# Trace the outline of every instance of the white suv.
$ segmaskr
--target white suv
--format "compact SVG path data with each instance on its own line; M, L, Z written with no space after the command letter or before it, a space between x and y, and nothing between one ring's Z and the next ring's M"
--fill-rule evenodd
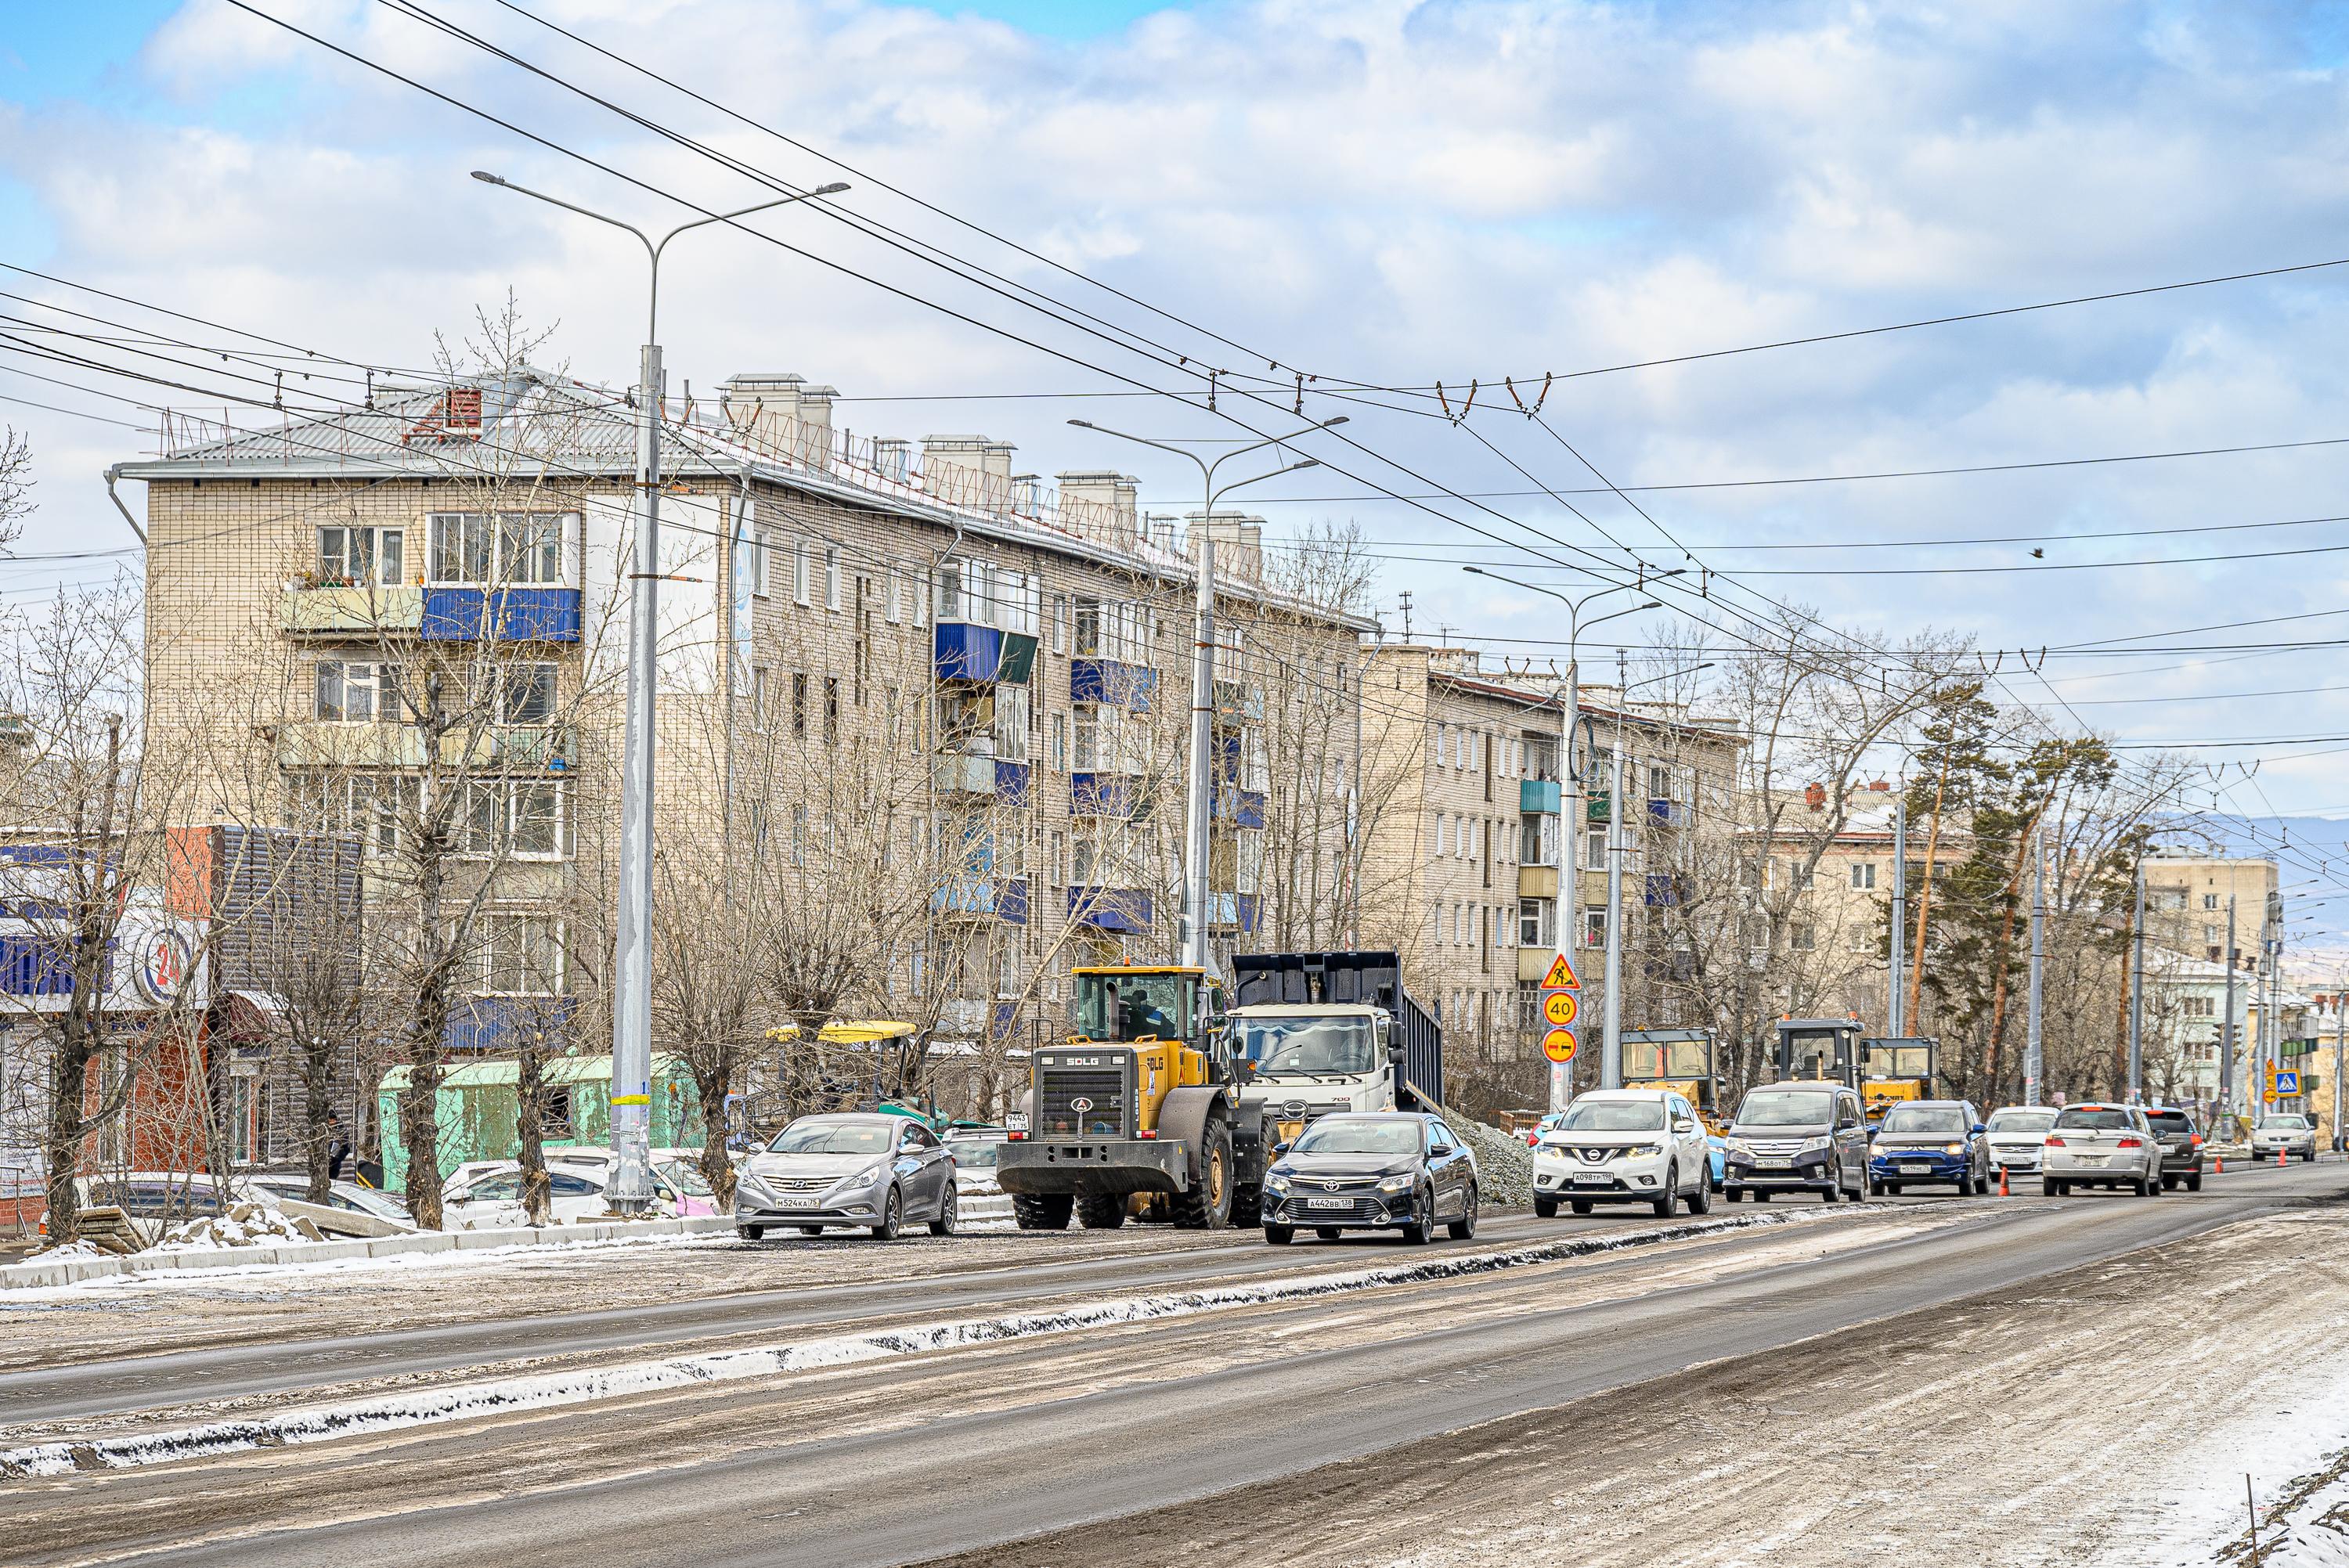
M1648 1202L1657 1216L1670 1215L1676 1199L1684 1199L1689 1213L1706 1213L1711 1203L1710 1155L1706 1134L1685 1097L1665 1089L1594 1090L1578 1097L1552 1127L1542 1132L1534 1151L1534 1205L1537 1215L1553 1218L1562 1199L1578 1214L1588 1214L1598 1202Z
M2044 1136L2041 1163L2043 1191L2046 1196L2063 1196L2074 1186L2130 1187L2137 1196L2160 1195L2161 1143L2143 1110L2132 1105L2081 1104L2061 1109Z

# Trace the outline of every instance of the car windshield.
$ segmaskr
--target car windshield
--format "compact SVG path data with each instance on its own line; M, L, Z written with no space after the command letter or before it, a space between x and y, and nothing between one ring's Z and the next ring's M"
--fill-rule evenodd
M712 1196L712 1190L698 1169L688 1161L677 1160L664 1162L657 1167L661 1175L680 1192L689 1197L705 1198Z
M1755 1090L1746 1095L1736 1118L1737 1125L1748 1127L1775 1127L1828 1125L1834 1121L1834 1096L1812 1090Z
M992 1169L998 1165L1002 1144L1001 1140L961 1140L950 1142L947 1146L951 1157L957 1169Z
M864 1120L803 1120L786 1127L767 1148L769 1152L783 1154L883 1154L890 1151L893 1130L887 1124Z
M520 1202L522 1173L517 1170L487 1176L467 1188L460 1196L462 1202ZM549 1172L550 1189L554 1196L591 1196L601 1192L601 1187L582 1176L566 1171L556 1171Z
M379 1218L406 1222L408 1215L404 1207L380 1192L343 1182L330 1183L326 1204L333 1208L368 1213ZM306 1202L308 1179L300 1177L270 1177L256 1179L254 1185L281 1198Z
M1886 1113L1881 1130L1888 1134L1919 1133L1961 1134L1969 1130L1964 1110L1957 1107L1909 1105L1895 1107Z
M1661 1130L1665 1125L1664 1107L1659 1102L1640 1100L1610 1100L1587 1099L1574 1103L1557 1121L1558 1130L1625 1132Z
M2280 1130L2303 1130L2310 1125L2306 1118L2297 1115L2282 1115L2270 1118L2264 1126Z
M1295 1153L1405 1155L1417 1153L1421 1147L1421 1130L1418 1122L1406 1120L1377 1121L1325 1118L1306 1130L1292 1147Z
M1259 1075L1326 1073L1356 1074L1370 1072L1375 1064L1371 1024L1367 1018L1329 1018L1250 1019L1236 1024L1237 1049L1241 1058L1255 1061Z
M2025 1108L2008 1108L1995 1112L1986 1125L1992 1133L2043 1133L2054 1125L2056 1115L2054 1110Z
M2060 1111L2052 1126L2056 1130L2108 1130L2131 1129L2134 1125L2127 1110L2115 1108L2073 1108Z

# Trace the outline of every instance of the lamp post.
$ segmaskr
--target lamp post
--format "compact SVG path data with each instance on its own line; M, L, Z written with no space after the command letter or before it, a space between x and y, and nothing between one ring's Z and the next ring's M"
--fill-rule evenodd
M1579 780L1573 755L1574 736L1579 723L1577 646L1580 631L1617 617L1661 607L1657 599L1581 622L1582 606L1609 593L1635 590L1640 584L1612 584L1599 588L1577 599L1557 590L1470 566L1463 567L1465 572L1551 597L1568 605L1569 622L1568 655L1560 710L1560 810L1558 944L1560 950L1580 951L1580 903L1576 853L1581 824ZM1571 1065L1550 1072L1549 1110L1563 1110L1570 1095ZM1685 568L1675 568L1659 576L1679 575Z
M1224 453L1210 461L1174 443L1143 438L1072 418L1068 424L1181 456L1200 468L1206 500L1195 573L1193 692L1180 963L1205 970L1209 965L1207 937L1211 829L1210 751L1213 743L1214 617L1214 559L1213 514L1217 500L1235 490L1319 464L1310 457L1217 487L1216 470L1229 459L1269 447L1280 447L1300 436L1348 423L1343 415L1312 424L1284 437L1265 438Z
M2042 982L2045 916L2044 872L2045 849L2043 831L2034 826L2032 844L2033 892L2030 925L2028 1019L2023 1102L2029 1107L2040 1105L2043 1070Z
M652 802L655 769L654 716L657 613L660 462L658 442L663 382L661 350L657 339L658 267L666 244L688 230L848 189L841 181L679 224L657 239L627 222L478 170L472 178L626 231L644 244L649 262L647 332L640 354L633 570L629 573L629 638L625 713L622 817L613 978L614 990L610 1122L616 1163L610 1190L610 1208L621 1213L642 1212L653 1201L649 1160L650 1106Z

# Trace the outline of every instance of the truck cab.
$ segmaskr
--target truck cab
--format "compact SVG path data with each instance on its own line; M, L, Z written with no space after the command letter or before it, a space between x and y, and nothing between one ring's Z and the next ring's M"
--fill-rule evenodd
M1242 954L1233 962L1235 1005L1226 1016L1223 1050L1235 1065L1243 1107L1262 1116L1275 1142L1292 1141L1313 1119L1336 1111L1440 1110L1442 1088L1441 1035L1436 1026L1401 986L1399 956L1391 951Z
M1861 1087L1862 1061L1859 1024L1856 1018L1801 1018L1787 1016L1776 1025L1775 1064L1777 1080L1832 1081L1857 1091Z
M1698 1112L1709 1133L1718 1130L1720 1096L1717 1043L1710 1028L1652 1028L1621 1032L1621 1076L1623 1088L1661 1089L1682 1095Z
M1886 1110L1895 1104L1938 1098L1938 1040L1928 1037L1879 1037L1861 1040L1862 1097L1870 1123L1880 1122Z

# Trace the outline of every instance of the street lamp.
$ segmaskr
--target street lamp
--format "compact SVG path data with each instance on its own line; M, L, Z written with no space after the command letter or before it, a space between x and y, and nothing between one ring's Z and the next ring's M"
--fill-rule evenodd
M663 385L661 351L656 335L659 260L667 243L686 231L848 189L843 181L687 222L656 239L633 225L481 170L472 178L624 230L644 243L649 261L647 327L640 356L634 543L625 718L621 852L619 856L614 989L610 1127L616 1161L608 1201L613 1211L626 1214L642 1212L654 1200L649 1164L651 986L652 807L655 765L653 711L656 676L660 469L658 438Z
M1561 705L1560 733L1560 857L1561 950L1580 951L1581 909L1576 851L1581 824L1579 779L1572 746L1579 720L1577 646L1580 631L1615 618L1662 607L1657 599L1582 622L1582 606L1609 593L1644 589L1644 584L1612 584L1597 588L1578 600L1559 591L1467 565L1463 571L1557 599L1568 606L1569 620L1568 657ZM1619 1087L1619 1030L1608 1030L1602 1046L1601 1087ZM1551 1071L1548 1109L1562 1110L1570 1092L1570 1068ZM1606 938L1611 946L1615 934L1611 919ZM1657 574L1665 577L1679 575L1684 567Z
M1175 444L1122 432L1075 418L1068 424L1184 457L1201 469L1205 497L1195 593L1195 645L1190 766L1186 806L1185 855L1180 963L1203 969L1208 967L1207 915L1210 829L1209 753L1212 745L1214 643L1214 546L1212 522L1216 502L1226 493L1285 474L1319 466L1319 459L1308 458L1218 487L1214 480L1216 470L1229 459L1269 447L1283 447L1299 436L1349 423L1349 417L1340 415L1278 438L1268 438L1221 454L1210 462Z

